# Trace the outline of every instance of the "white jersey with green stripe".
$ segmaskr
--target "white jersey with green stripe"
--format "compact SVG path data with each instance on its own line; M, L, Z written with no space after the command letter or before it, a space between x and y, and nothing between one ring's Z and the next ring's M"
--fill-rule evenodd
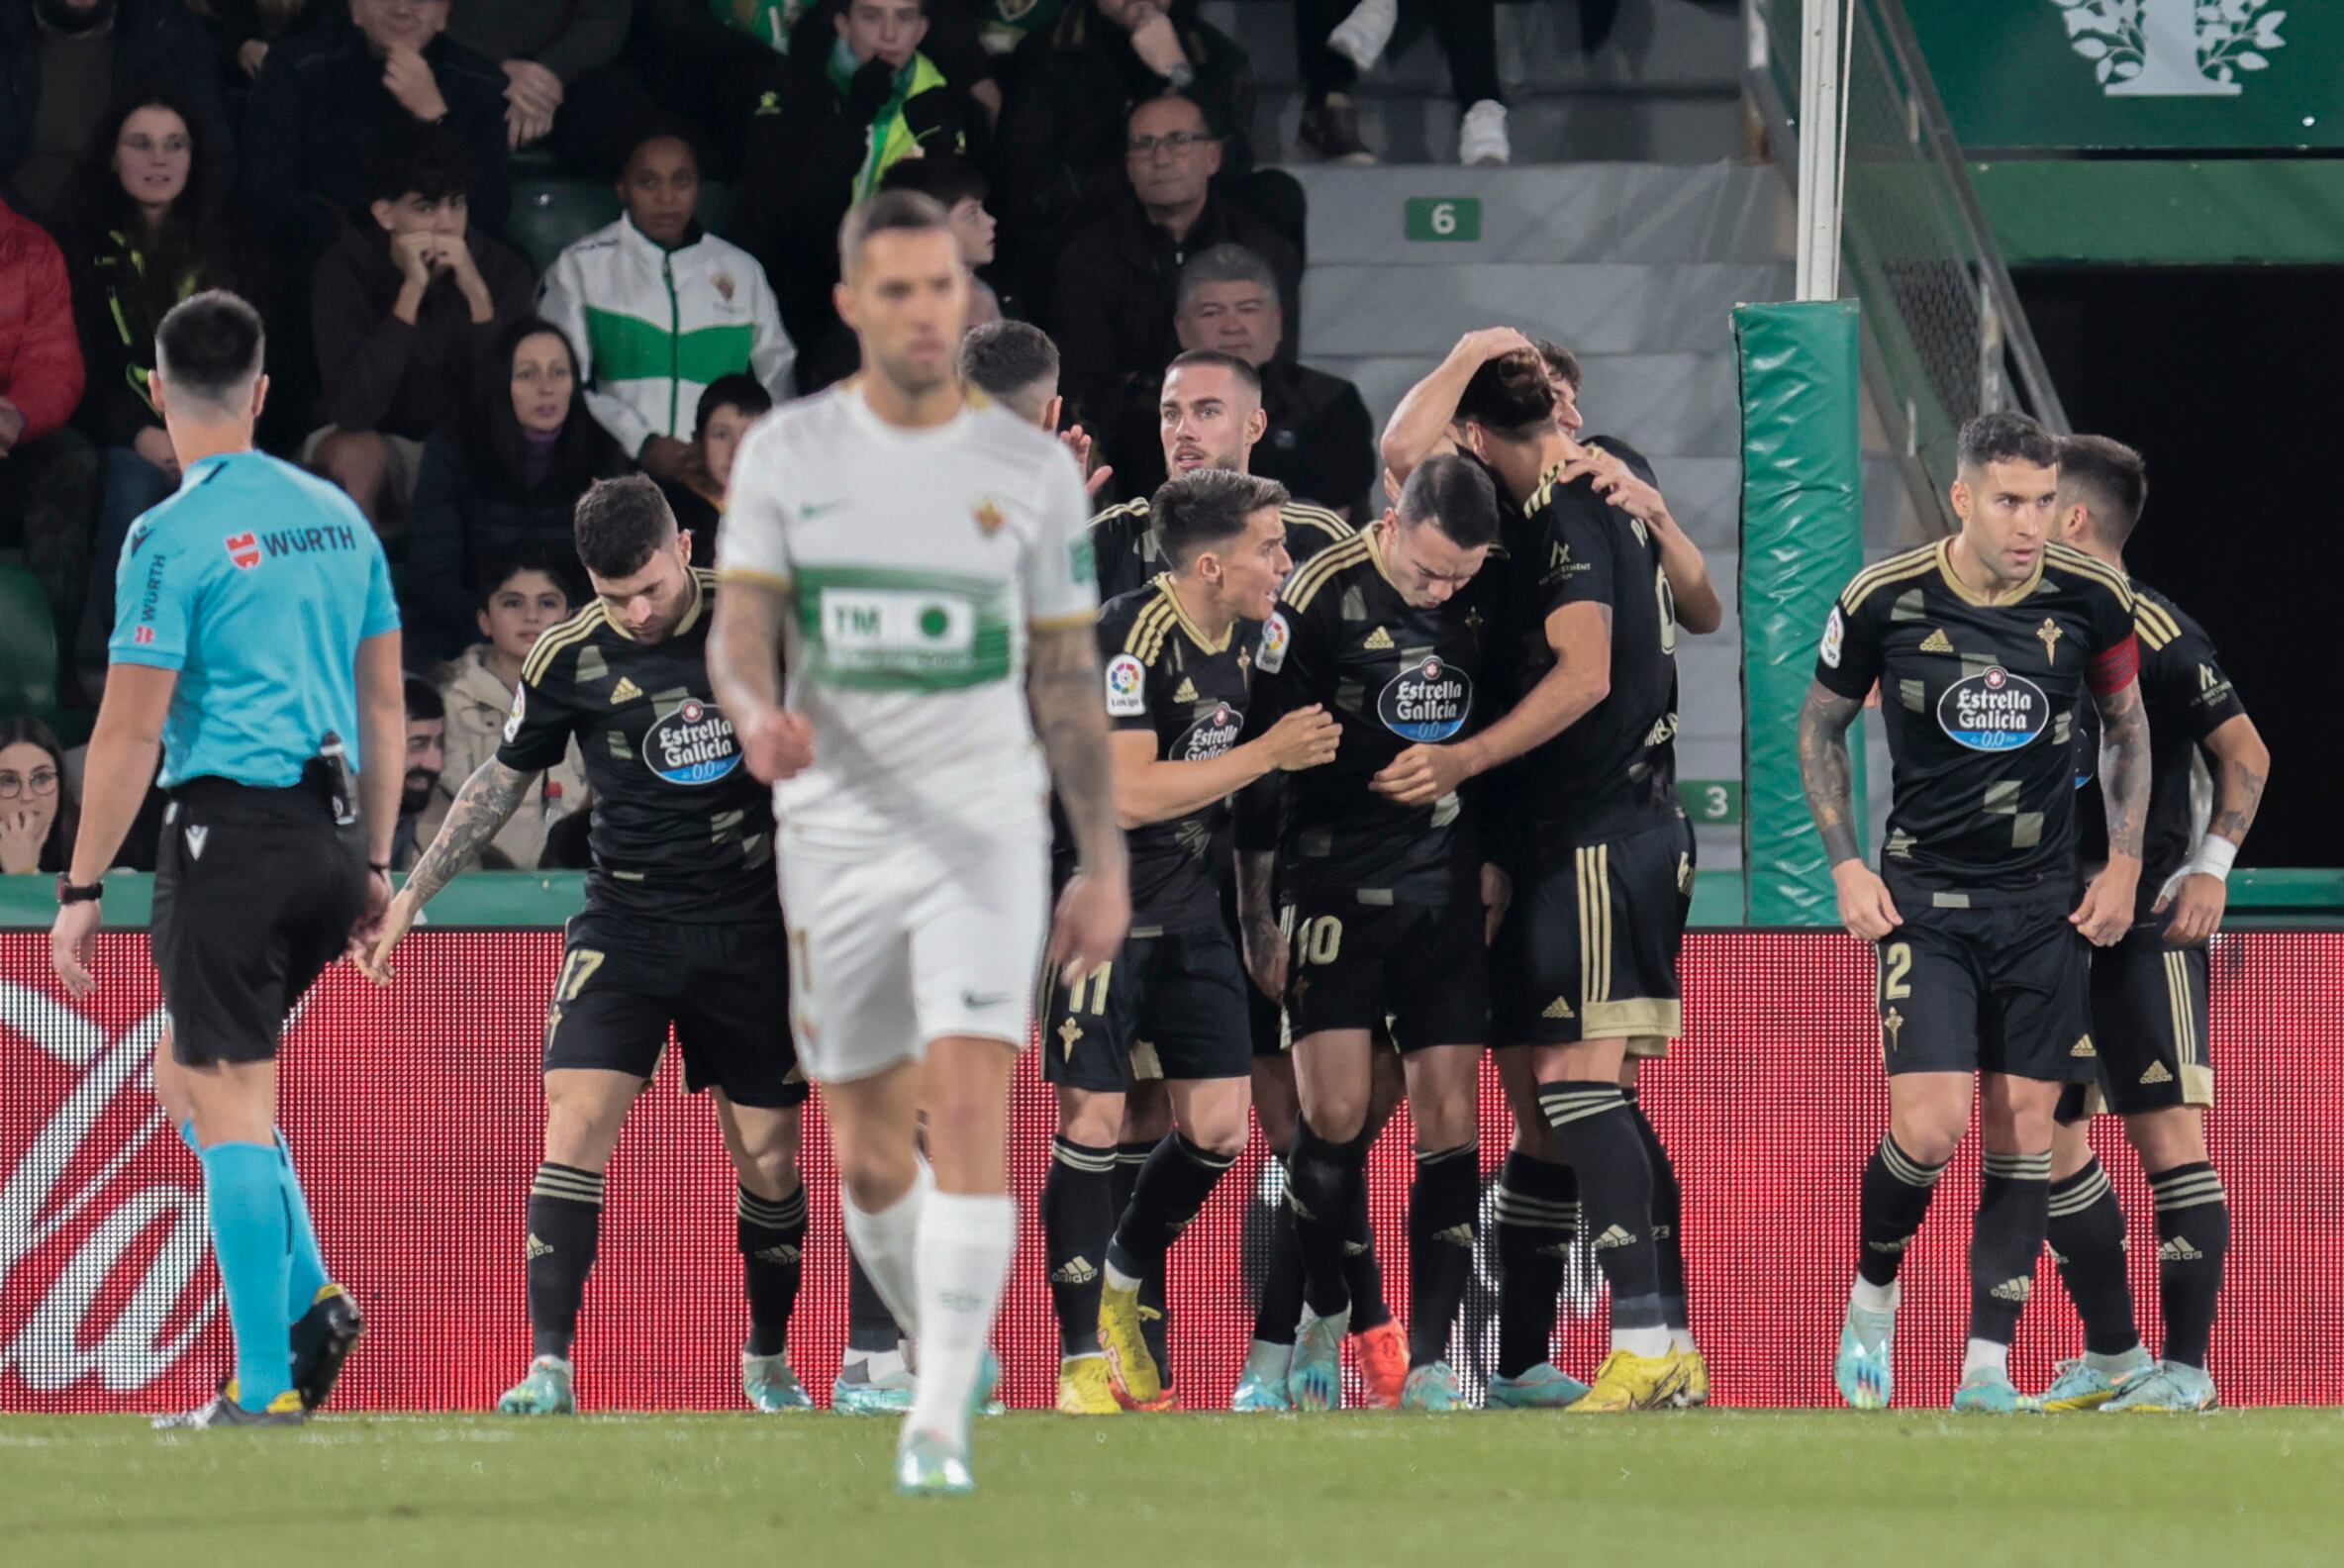
M775 411L744 437L735 461L719 547L720 575L782 589L791 607L785 623L786 702L814 725L814 766L775 789L776 811L786 829L845 847L901 835L994 834L1041 825L1048 781L1027 709L1026 678L1028 629L1091 624L1097 608L1086 496L1075 462L1057 441L981 398L943 425L919 431L890 426L868 407L858 378Z

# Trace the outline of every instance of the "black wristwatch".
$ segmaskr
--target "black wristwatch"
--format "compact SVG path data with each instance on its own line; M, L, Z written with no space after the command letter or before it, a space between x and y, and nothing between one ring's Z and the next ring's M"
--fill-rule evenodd
M56 883L56 896L60 906L99 901L103 893L102 881L84 885L76 885L69 880L69 873L59 872Z

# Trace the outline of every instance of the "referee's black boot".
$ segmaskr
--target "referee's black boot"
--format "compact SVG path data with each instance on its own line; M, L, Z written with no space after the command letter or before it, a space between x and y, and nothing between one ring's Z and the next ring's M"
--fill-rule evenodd
M223 1392L204 1405L184 1413L156 1418L151 1424L156 1429L202 1429L254 1426L299 1426L306 1422L307 1413L300 1405L298 1396L290 1390L261 1411L247 1410L237 1402L230 1392Z
M330 1283L322 1287L313 1302L291 1327L291 1382L306 1412L322 1409L330 1398L343 1363L364 1332L363 1318L355 1302L340 1284Z

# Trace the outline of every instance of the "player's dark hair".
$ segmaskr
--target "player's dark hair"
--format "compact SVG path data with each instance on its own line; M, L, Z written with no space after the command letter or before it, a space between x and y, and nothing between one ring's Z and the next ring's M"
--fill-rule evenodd
M1197 289L1209 284L1234 282L1250 283L1262 288L1273 302L1279 299L1278 282L1275 272L1260 255L1240 245L1225 243L1209 247L1190 259L1179 274L1176 303L1178 310L1185 314Z
M963 380L1029 417L1038 417L1039 409L1028 411L1023 406L1026 396L1046 380L1054 384L1060 368L1060 356L1054 343L1043 331L1027 323L1002 319L973 328L963 338L959 351L959 368Z
M573 602L579 598L574 561L558 558L554 550L535 539L523 538L488 551L481 559L475 586L477 609L489 609L499 591L516 576L530 571L543 574Z
M691 157L696 172L706 168L708 160L697 130L685 121L660 116L642 128L632 140L620 168L619 181L624 184L627 170L643 148L656 142L671 141L680 144Z
M66 872L76 842L79 821L78 805L65 763L64 751L57 736L43 720L28 715L0 716L0 750L16 744L31 744L45 752L57 777L55 812L48 836L44 839L36 869L42 872Z
M415 124L398 132L375 154L370 163L366 191L369 201L397 202L412 195L431 203L467 195L472 173L470 153L456 134L446 126Z
M1404 487L1396 509L1404 524L1430 523L1458 546L1470 549L1490 544L1497 537L1499 523L1497 493L1486 470L1479 463L1459 455L1444 453L1428 457L1414 469Z
M1468 421L1504 440L1523 442L1534 439L1552 427L1556 400L1542 358L1534 351L1525 348L1487 361L1474 372L1459 400L1456 417Z
M1242 357L1217 349L1190 349L1177 354L1166 366L1166 376L1183 367L1217 367L1229 371L1259 401L1263 388L1258 370Z
M707 385L698 402L695 415L695 439L705 432L714 413L721 408L732 407L752 420L773 408L773 399L763 384L748 372L732 372L721 376Z
M2118 545L2128 539L2143 513L2148 492L2144 458L2136 449L2104 436L2087 435L2064 438L2058 445L2059 485L2063 500L2076 491L2087 495L2096 526Z
M944 154L901 158L884 172L877 187L882 191L902 190L930 196L948 211L964 200L973 200L982 205L991 191L988 179L977 166L965 159Z
M1577 393L1584 385L1582 364L1578 356L1569 348L1551 340L1543 338L1531 338L1531 342L1551 375L1562 380Z
M1241 536L1250 517L1261 510L1286 506L1291 494L1277 482L1231 470L1202 469L1168 480L1150 498L1151 523L1163 553L1176 569L1185 569L1202 552Z
M1958 452L1960 469L1974 473L1995 462L2019 461L2038 467L2056 467L2061 459L2058 441L2042 425L2023 413L2003 411L1980 415L1967 422L1960 431Z
M883 190L852 207L841 224L838 243L841 274L851 274L864 247L875 235L890 232L948 232L947 209L929 195L910 190Z
M156 368L164 375L166 401L185 397L220 406L242 396L261 367L264 344L263 321L251 305L231 291L214 289L198 293L172 308L163 318L155 334Z
M411 673L404 677L403 692L406 719L410 722L427 721L444 718L444 702L440 692L430 681L419 675Z
M672 543L677 536L676 520L657 484L645 475L635 474L594 483L576 505L574 526L577 551L583 566L596 577L621 580L640 571L658 550Z

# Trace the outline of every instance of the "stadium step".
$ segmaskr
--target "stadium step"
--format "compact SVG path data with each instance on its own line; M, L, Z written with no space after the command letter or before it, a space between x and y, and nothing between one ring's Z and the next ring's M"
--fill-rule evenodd
M1584 354L1716 353L1730 348L1730 309L1738 302L1783 298L1790 288L1792 270L1786 263L1718 261L1670 264L1578 262L1459 263L1430 276L1416 267L1345 263L1311 266L1305 291L1303 340L1309 355L1383 353L1439 357L1468 330L1502 321L1549 337Z

